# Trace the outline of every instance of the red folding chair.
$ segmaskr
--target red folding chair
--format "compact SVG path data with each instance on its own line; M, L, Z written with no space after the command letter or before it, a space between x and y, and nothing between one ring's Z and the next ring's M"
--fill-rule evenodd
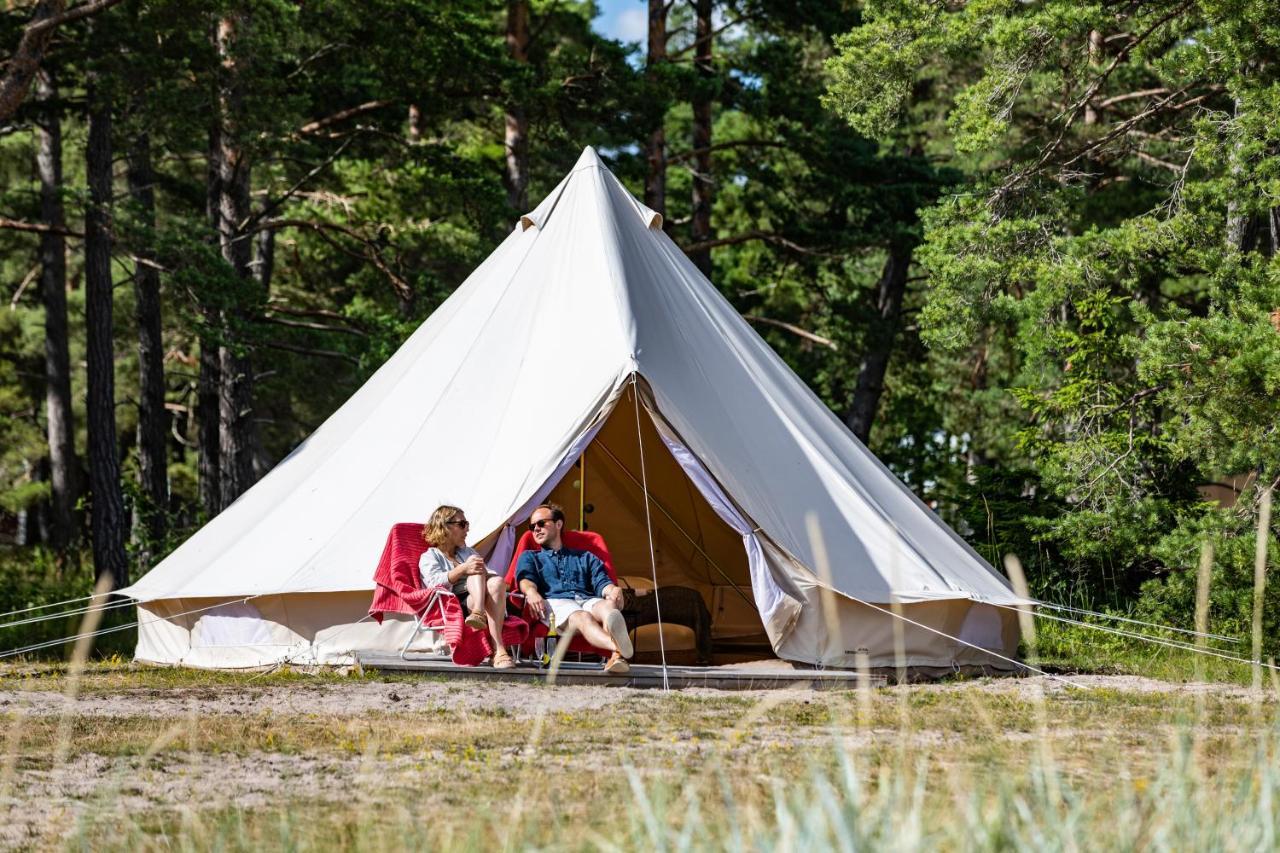
M464 666L474 666L495 652L487 632L465 625L461 604L451 590L443 585L424 589L418 566L422 554L430 547L422 537L424 525L420 523L399 523L392 526L374 576L375 588L369 614L381 625L385 613L400 613L414 616L414 629L399 654L405 659L409 648L422 630L436 630L442 634L450 649L453 663ZM520 647L524 644L529 628L525 620L509 615L504 621L502 639L504 645Z
M525 655L532 654L535 639L547 635L547 625L531 615L524 603L524 597L515 585L515 578L518 562L522 553L529 550L541 550L534 540L532 532L526 530L518 541L505 578L509 591L509 598L520 605L520 612L531 628L522 650ZM608 575L615 585L619 582L609 551L602 536L594 531L565 530L561 533L562 542L565 547L588 551L601 559ZM580 635L574 637L566 651L574 653L593 654L606 658L613 652L592 646Z

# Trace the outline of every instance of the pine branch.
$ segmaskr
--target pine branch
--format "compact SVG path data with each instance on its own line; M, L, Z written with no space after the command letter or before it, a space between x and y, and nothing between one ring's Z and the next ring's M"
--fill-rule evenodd
M755 315L742 315L745 320L782 329L800 337L828 348L834 351L839 351L839 345L830 339L819 335L787 322Z

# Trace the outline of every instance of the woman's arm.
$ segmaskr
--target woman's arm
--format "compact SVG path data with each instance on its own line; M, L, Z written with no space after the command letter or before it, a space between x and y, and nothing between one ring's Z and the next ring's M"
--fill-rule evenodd
M442 552L433 547L429 549L421 556L419 566L425 588L440 586L451 587L455 581L451 578L452 572L449 562Z

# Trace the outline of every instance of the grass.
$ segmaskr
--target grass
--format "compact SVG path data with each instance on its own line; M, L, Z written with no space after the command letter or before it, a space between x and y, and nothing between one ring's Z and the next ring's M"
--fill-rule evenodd
M265 675L149 668L118 661L90 665L75 683L83 701L67 714L31 711L72 686L64 667L29 664L0 670L0 737L6 754L0 787L13 816L0 837L10 843L96 849L424 848L657 849L1001 849L1097 846L1148 849L1242 846L1265 840L1276 824L1275 700L1238 690L1146 692L1108 687L1041 694L1035 684L1016 679L963 681L859 692L672 693L533 687L288 672ZM324 714L312 707L323 698L336 700Z

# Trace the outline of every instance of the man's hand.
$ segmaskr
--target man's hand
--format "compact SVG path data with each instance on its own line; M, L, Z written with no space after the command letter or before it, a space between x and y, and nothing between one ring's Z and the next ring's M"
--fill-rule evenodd
M544 619L547 611L546 601L541 594L535 591L526 591L526 606L532 615L536 618L540 620Z
M607 601L611 602L618 610L622 610L624 605L624 597L622 589L617 585L611 584L605 588L602 597Z

